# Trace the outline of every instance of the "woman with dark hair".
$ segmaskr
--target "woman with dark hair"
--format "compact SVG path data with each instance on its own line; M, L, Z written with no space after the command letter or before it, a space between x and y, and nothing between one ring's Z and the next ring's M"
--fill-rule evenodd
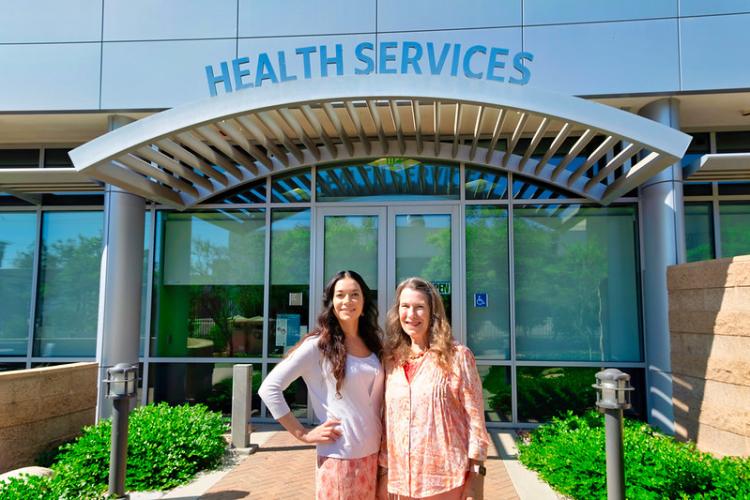
M385 355L386 382L385 399L385 436L380 458L378 498L387 498L388 494L402 499L477 500L482 498L485 469L482 462L486 459L489 441L485 426L482 389L473 354L468 348L455 342L445 312L441 297L434 285L423 279L414 277L401 282L396 291L396 298L387 316Z
M324 290L323 308L317 319L317 326L298 343L276 367L268 374L258 392L271 413L291 434L304 443L315 444L317 449L316 492L317 499L375 499L377 459L381 436L381 416L384 376L380 360L382 353L377 306L370 296L370 289L359 274L353 271L341 271L331 278ZM323 423L312 429L306 429L291 412L283 396L283 391L300 376L305 381L316 418Z

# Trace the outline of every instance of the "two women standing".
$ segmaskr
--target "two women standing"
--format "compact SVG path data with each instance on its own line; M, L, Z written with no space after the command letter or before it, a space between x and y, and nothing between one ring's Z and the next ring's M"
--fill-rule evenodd
M439 294L432 284L419 278L411 278L399 284L394 304L388 313L385 354L380 343L376 308L369 296L369 289L357 272L339 272L326 286L323 307L316 328L269 374L261 387L260 394L274 417L303 442L316 443L318 454L316 489L318 499L368 499L379 498L482 499L483 461L486 457L489 440L485 428L481 385L472 353L454 341ZM295 418L284 401L282 391L300 375L306 381L315 416L324 423L308 432ZM384 372L385 382L383 445L380 444Z

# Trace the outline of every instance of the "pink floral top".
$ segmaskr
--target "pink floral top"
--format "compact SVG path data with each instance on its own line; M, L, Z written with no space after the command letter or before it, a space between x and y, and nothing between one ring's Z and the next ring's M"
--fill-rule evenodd
M482 387L472 352L465 346L455 345L450 373L446 374L439 367L434 353L429 353L421 358L420 364L408 383L402 366L386 368L385 411L385 435L380 457L380 465L388 467L388 493L420 498L433 495L459 487L464 483L469 459L486 460L489 439L485 426Z

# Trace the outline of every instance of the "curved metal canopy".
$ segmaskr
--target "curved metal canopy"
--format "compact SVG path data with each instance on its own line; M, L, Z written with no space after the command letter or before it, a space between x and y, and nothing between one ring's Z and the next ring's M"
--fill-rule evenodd
M145 197L183 210L247 182L289 169L335 162L358 161L387 156L406 156L423 159L461 161L509 171L556 186L604 206L682 157L691 139L688 135L644 118L594 102L528 88L488 81L426 76L397 77L384 74L288 82L209 98L161 112L110 132L69 152L77 171Z

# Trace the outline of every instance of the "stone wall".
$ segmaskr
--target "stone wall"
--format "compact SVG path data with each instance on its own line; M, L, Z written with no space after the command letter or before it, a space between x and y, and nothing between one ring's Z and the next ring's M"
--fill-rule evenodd
M97 363L76 363L58 366L0 373L0 473L20 467L32 465L37 455L53 446L78 435L84 425L94 424L97 392Z
M699 449L718 455L750 456L750 255L732 258L670 266L668 273L672 368L674 385L673 397L677 438L695 441Z

